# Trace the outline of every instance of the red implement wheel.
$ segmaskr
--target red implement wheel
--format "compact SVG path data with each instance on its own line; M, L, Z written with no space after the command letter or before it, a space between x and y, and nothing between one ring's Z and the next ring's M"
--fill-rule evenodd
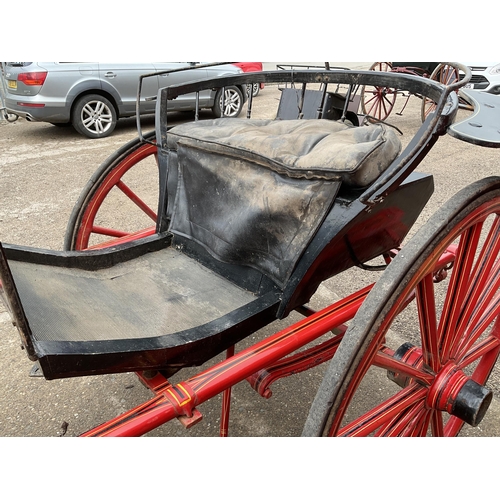
M449 85L458 81L459 79L459 73L457 68L451 65L445 64L439 64L432 73L430 77L431 80L437 81L446 85ZM423 97L421 107L421 118L423 123L428 115L436 109L436 103L427 97Z
M375 286L358 312L331 362L313 403L304 430L304 435L365 436L456 436L466 421L473 426L480 422L492 398L492 393L485 386L500 351L500 177L491 177L465 188L441 208L394 259ZM453 264L443 267L448 248L455 253Z
M385 120L391 113L395 103L397 95L397 90L389 87L369 86L363 86L361 92L361 107L363 114L373 117L378 120ZM388 62L375 62L369 69L373 71L388 72L392 72L392 65Z
M64 245L64 250L81 250L108 246L154 233L157 216L158 194L158 168L156 158L157 149L154 145L141 142L138 138L126 144L103 162L84 188L73 210L67 227ZM151 132L143 137L154 141L155 134Z

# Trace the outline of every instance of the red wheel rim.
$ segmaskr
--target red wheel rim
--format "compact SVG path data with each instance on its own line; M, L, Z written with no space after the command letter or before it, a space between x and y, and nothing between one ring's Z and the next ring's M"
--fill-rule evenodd
M393 304L377 329L377 333L353 374L339 409L332 420L329 434L341 436L424 436L430 434L437 436L455 436L461 429L464 423L461 419L447 414L447 401L454 397L457 384L463 383L465 377L481 385L485 384L500 352L500 201L497 199L474 210L439 243L405 287L405 294ZM409 384L367 410L350 418L347 409L371 366L390 371L398 370L412 380ZM417 312L421 343L418 356L413 356L414 364L405 360L399 364L393 356L394 352L383 346L389 328L400 313L406 309L409 295L413 292L416 299L413 306ZM437 288L442 284L435 284L433 276L439 256L448 248L456 252L455 262L446 285L444 302L440 305L435 297Z
M116 167L107 175L89 201L83 213L77 232L75 240L75 250L81 250L92 248L102 248L137 239L154 233L155 226L144 227L135 231L127 231L116 228L96 225L96 216L104 201L114 187L119 189L123 195L152 220L156 224L157 213L132 189L123 181L124 175L133 167L143 160L152 155L156 155L156 147L150 144L144 144L120 161ZM109 236L109 240L95 245L89 246L90 239L93 234Z

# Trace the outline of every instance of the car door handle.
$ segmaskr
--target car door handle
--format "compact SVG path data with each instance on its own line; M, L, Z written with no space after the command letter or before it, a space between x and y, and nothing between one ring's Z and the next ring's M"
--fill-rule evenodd
M112 78L116 77L116 73L110 71L110 72L105 73L104 77L105 76L107 78Z

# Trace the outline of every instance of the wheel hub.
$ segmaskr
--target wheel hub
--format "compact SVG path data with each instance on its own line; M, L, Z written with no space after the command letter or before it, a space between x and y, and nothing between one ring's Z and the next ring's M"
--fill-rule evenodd
M436 377L428 392L426 400L426 405L430 408L447 412L451 415L456 416L470 425L475 427L481 422L491 402L493 396L492 391L479 384L463 373L452 361L444 365Z
M396 359L416 368L421 366L423 362L423 355L421 349L408 342L399 347L395 352L393 356ZM408 386L408 385L412 379L409 377L399 373L388 371L387 376L391 380L403 388Z
M487 411L492 400L493 395L492 391L474 381L455 365L451 360L441 368L430 387L426 399L426 406L431 409L443 411L459 418L475 428L480 423ZM423 356L421 348L416 347L409 343L405 343L396 350L393 357L415 368L423 366ZM403 388L411 382L411 378L395 372L388 371L388 378Z

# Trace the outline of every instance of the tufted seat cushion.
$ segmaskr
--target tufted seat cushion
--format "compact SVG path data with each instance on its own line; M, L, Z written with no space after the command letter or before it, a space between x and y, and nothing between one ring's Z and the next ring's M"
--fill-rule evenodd
M186 139L203 141L206 149L211 143L226 154L245 158L291 178L323 179L342 182L353 187L364 187L370 184L388 167L401 151L401 143L394 130L384 124L378 124L360 127L353 127L341 122L326 120L254 120L227 118L186 123L175 127L167 135L167 148L177 150L178 142Z

